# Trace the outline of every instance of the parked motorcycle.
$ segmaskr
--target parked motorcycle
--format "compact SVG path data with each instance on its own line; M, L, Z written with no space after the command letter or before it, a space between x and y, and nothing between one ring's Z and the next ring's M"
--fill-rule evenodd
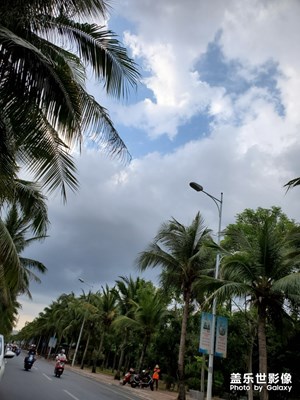
M136 371L132 368L130 368L128 372L125 374L123 378L120 382L122 385L126 385L126 383L130 384L132 383L135 372Z
M24 363L24 369L27 371L31 369L33 364L35 361L34 355L32 354L31 354L26 357L25 356Z
M57 377L59 377L63 374L64 370L64 365L66 364L62 361L57 361L55 365L54 371L54 375Z
M139 374L134 374L133 378L131 382L131 387L136 388L134 387L144 388L151 387L149 388L153 391L154 390L153 381L153 380L149 372L145 370L144 370Z

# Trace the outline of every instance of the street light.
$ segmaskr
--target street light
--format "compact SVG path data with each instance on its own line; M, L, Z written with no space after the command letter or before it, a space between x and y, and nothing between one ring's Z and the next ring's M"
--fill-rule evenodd
M78 350L82 335L86 319L87 314L87 310L84 315L84 317L81 326L75 350L72 361L72 367L74 366ZM77 279L82 283L84 283L92 288L93 288L93 286L85 282L83 279L79 278ZM90 289L88 296L88 303L90 300L90 295L91 291Z
M206 400L212 400L212 393L213 371L214 356L215 338L216 314L216 298L213 299L212 314L212 325L210 341L209 361L208 370L207 391L207 395ZM217 206L219 219L218 228L217 242L218 246L220 245L221 229L222 212L223 200L223 194L221 191L221 198L219 199L204 191L202 186L195 182L190 182L189 186L198 192L202 192L212 199ZM216 255L215 274L215 279L217 279L219 275L220 255L219 250Z

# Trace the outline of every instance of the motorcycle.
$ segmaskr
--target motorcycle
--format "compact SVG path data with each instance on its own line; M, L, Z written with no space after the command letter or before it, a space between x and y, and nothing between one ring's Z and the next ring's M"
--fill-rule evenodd
M124 378L119 382L123 385L126 385L126 383L131 384L133 380L134 374L135 373L134 369L130 368L130 369L124 376Z
M142 389L147 387L151 387L150 388L152 392L154 389L153 379L152 378L148 371L144 370L139 374L134 374L133 378L131 382L131 387L136 388L134 387L138 387Z
M31 354L26 357L25 356L24 363L24 369L27 371L31 369L33 364L35 361L34 355L32 354Z
M55 377L59 377L63 374L64 370L64 368L65 362L58 360L60 361L57 361L54 369L54 373Z
M20 348L16 346L12 346L12 351L18 356L21 352Z

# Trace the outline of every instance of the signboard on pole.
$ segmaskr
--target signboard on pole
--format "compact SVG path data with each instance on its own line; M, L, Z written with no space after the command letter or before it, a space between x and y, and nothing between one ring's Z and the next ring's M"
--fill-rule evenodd
M211 343L211 337L212 321L213 315L209 313L203 312L202 312L201 316L201 320L200 339L199 352L203 353L204 354L208 354L210 353Z
M227 344L228 324L228 319L225 317L223 317L219 316L221 317L217 317L216 330L216 339L215 356L226 358L227 354Z
M48 343L48 347L53 348L56 346L57 340L55 337L51 337Z

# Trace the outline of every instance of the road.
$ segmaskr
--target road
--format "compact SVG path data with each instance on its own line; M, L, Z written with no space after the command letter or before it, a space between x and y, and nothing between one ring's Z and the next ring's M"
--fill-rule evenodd
M121 386L106 384L89 378L72 371L70 367L66 366L64 373L60 378L56 378L53 373L54 363L41 358L36 361L31 371L25 371L23 365L24 355L22 352L20 355L8 360L6 366L4 375L0 385L0 400L34 400L38 399L45 400L132 400L141 400L141 396L135 396L134 393Z

